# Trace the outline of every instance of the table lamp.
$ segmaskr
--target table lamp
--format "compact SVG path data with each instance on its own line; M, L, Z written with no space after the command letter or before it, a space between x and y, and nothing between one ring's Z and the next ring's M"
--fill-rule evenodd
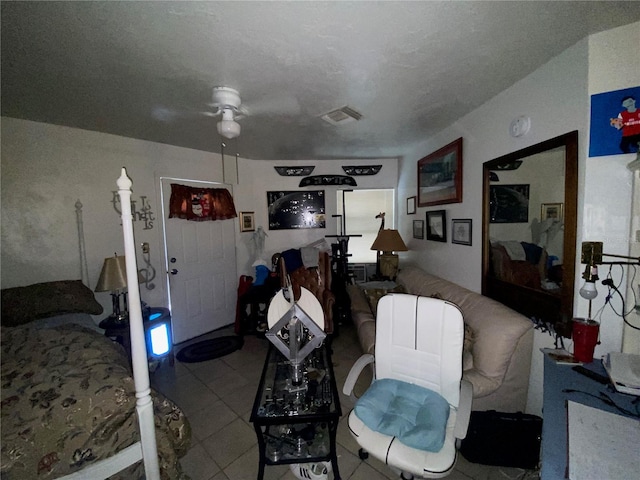
M371 247L371 250L376 250L383 253L378 254L376 269L377 275L386 278L393 280L397 274L399 262L399 256L392 252L397 251L407 251L408 249L402 239L398 231L393 229L381 229L378 233L377 237Z
M125 256L118 256L115 253L114 257L107 257L104 261L101 273L95 289L96 292L111 291L113 310L111 317L117 322L125 322L128 318L127 296L126 294L127 282L126 273ZM144 279L138 272L138 277L139 283L144 283ZM121 308L120 301L120 296L123 296L123 308Z

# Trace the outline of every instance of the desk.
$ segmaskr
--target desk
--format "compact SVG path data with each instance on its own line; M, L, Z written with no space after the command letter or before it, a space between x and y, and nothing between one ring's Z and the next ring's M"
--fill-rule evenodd
M304 361L304 367L308 388L299 392L291 392L287 387L290 376L288 360L271 344L267 357L251 414L250 421L254 424L259 446L259 467L258 480L263 478L265 465L287 464L316 462L330 460L332 464L334 479L340 480L336 451L336 431L342 413L328 346L324 345L314 350Z
M566 404L569 400L577 402L609 412L623 415L614 407L607 404L580 391L597 396L602 392L606 393L615 403L626 410L635 411L638 406L631 403L638 397L616 393L610 388L572 370L572 366L557 364L544 353L544 379L541 480L561 480L566 478L567 466L567 413ZM600 359L584 366L606 377L606 373ZM562 392L566 389L577 390L580 392Z

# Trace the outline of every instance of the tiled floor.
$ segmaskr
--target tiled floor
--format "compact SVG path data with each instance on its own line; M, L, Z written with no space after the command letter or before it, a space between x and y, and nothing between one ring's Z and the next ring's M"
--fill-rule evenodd
M152 384L181 407L189 418L193 432L191 449L181 461L184 471L194 480L253 480L257 478L258 466L257 438L249 418L269 343L266 339L247 335L242 349L219 359L201 363L187 364L176 361L174 368L165 363L151 375ZM372 458L362 462L357 455L358 446L349 433L346 418L352 406L348 398L340 394L343 417L339 425L337 437L339 466L342 480L382 480L399 478L384 464ZM538 476L533 472L510 468L492 467L470 463L460 456L455 471L447 478L454 480L487 480L534 479ZM350 368L361 353L354 327L344 324L333 344L333 362L338 388L341 389ZM288 465L265 467L265 480L296 480ZM206 336L211 337L233 334L232 328L226 328Z

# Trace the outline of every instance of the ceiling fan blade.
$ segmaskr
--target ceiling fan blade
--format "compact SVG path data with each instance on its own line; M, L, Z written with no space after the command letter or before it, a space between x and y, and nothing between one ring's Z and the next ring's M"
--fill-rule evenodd
M250 116L263 114L280 115L296 115L301 112L301 108L297 98L289 95L287 96L271 96L260 100L248 101L240 106L240 113Z

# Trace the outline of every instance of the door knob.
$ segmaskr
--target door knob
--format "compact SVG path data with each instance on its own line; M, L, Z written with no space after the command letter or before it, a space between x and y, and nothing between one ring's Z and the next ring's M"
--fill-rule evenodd
M178 270L174 268L175 269L173 269L169 272L173 275L176 275L178 272Z

